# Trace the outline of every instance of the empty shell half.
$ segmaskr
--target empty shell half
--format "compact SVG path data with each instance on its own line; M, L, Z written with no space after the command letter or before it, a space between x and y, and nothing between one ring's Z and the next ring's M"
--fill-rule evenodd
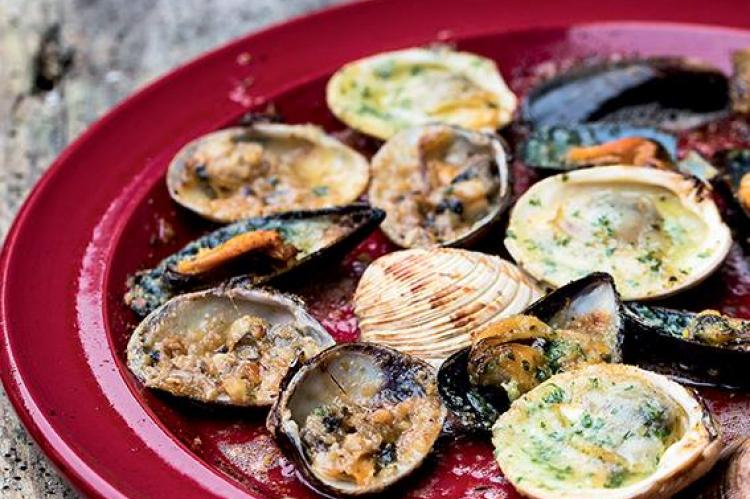
M496 256L450 248L399 250L379 258L369 266L361 278L354 297L355 313L359 321L362 340L380 343L438 364L456 351L471 344L471 332L495 319L520 313L541 295L535 283L514 265Z

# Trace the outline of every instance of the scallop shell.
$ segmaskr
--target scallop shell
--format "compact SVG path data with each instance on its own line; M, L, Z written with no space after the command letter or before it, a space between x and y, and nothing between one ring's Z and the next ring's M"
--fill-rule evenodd
M362 341L381 343L437 364L458 350L470 344L472 331L495 319L519 313L541 295L538 286L516 266L496 256L452 248L398 250L382 257L368 267L361 279L354 296L355 313L359 320Z

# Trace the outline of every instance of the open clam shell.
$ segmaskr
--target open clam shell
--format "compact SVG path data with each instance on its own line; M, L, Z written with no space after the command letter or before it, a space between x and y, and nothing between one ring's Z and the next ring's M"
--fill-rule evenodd
M634 125L651 126L669 130L683 130L695 127L717 119L727 113L729 105L729 85L726 77L719 70L693 60L674 58L650 58L607 62L599 64L577 67L556 76L532 89L522 105L522 119L535 126L603 121L629 123Z
M416 470L431 451L442 429L447 412L438 395L433 372L429 365L417 359L380 345L354 342L333 347L291 370L284 380L279 397L269 413L267 427L286 454L297 463L299 472L307 484L326 496L357 496L383 491Z
M246 127L229 128L201 136L184 146L171 162L167 174L167 187L172 198L181 205L210 220L221 222L231 222L245 218L297 210L310 210L353 203L366 190L369 179L369 163L363 156L313 125L294 125L271 123L257 123Z
M430 124L401 131L386 142L372 159L372 179L368 192L370 203L386 211L387 216L382 228L386 235L395 243L403 247L466 246L482 237L506 210L511 196L510 173L504 148L498 136L441 124Z
M276 397L281 380L292 363L299 358L307 359L335 343L324 327L306 312L300 300L274 291L238 286L216 288L175 297L157 309L142 321L133 333L127 347L128 368L145 386L201 402L238 406L269 406Z
M444 46L430 48L413 48L377 54L347 64L337 71L328 82L326 96L328 106L339 119L354 129L381 139L388 139L402 129L433 122L453 124L474 130L494 130L510 122L518 100L504 82L493 60L474 54L456 51Z
M124 301L139 315L144 316L174 295L217 283L231 277L240 277L250 283L257 285L304 269L314 262L325 263L346 253L375 229L385 216L382 211L362 204L300 212L292 212L248 219L220 228L192 242L160 262L156 267L136 273L129 279ZM242 245L257 235L275 235L275 245L263 247ZM186 273L186 268L198 271Z
M511 400L554 374L583 364L597 362L621 362L624 324L620 299L610 275L595 273L557 289L529 306L518 316L493 322L475 331L473 345L459 350L441 365L438 374L438 387L447 407L459 418L463 430L474 432L488 432L499 415L507 409ZM507 348L515 346L523 351L517 351ZM522 391L523 379L528 387ZM524 326L532 320L531 328ZM516 392L511 396L510 389Z
M362 340L380 343L438 364L454 352L470 344L472 331L493 320L521 312L541 294L535 283L524 275L516 266L496 256L450 248L399 250L379 258L367 268L359 283L354 296L354 310L359 322Z
M703 403L693 392L663 376L631 366L612 364L595 364L554 376L513 403L510 409L499 417L493 428L493 441L496 459L503 473L524 497L540 499L616 499L669 498L708 471L718 459L721 446L719 428Z
M722 219L709 187L697 179L669 171L640 167L614 165L577 170L549 177L535 184L522 195L512 210L504 244L518 264L533 277L554 287L558 287L583 275L597 271L610 273L613 277L624 300L650 299L668 296L698 284L718 268L730 250L732 242L731 232Z

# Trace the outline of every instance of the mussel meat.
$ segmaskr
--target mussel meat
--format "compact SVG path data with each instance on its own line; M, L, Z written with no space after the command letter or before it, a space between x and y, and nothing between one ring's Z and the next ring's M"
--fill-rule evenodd
M731 149L733 150L722 151L718 156L724 171L724 179L728 185L742 211L750 218L750 149Z
M507 208L511 192L509 171L503 145L497 136L439 124L434 124L401 131L386 142L372 159L372 181L368 192L370 203L386 211L387 215L382 227L386 235L394 242L403 247L466 246L483 236Z
M301 476L310 487L327 496L349 496L369 494L382 491L415 471L431 451L442 430L447 411L440 400L431 367L422 361L380 345L363 343L337 345L292 369L283 381L280 394L268 416L267 427L286 454L296 462Z
M677 150L677 141L674 136L652 128L613 123L594 123L565 126L561 125L552 125L535 128L522 145L519 156L525 165L538 168L557 170L571 170L586 166L621 164L644 166L662 167L675 161Z
M237 406L269 406L276 397L281 380L292 363L299 358L308 359L335 342L321 325L305 311L303 302L277 292L234 285L187 294L173 298L146 317L132 334L127 347L127 366L145 386L201 402Z
M319 263L343 255L369 234L385 218L383 211L364 205L351 205L343 207L302 212L292 212L243 220L216 230L190 243L179 251L163 260L154 268L138 272L128 280L128 290L125 295L125 302L139 315L144 316L176 294L215 284L225 279L238 276L257 285L301 269L314 261Z
M605 121L655 127L675 131L689 129L717 119L727 113L729 105L729 87L727 79L719 70L691 60L675 58L651 58L631 60L615 61L574 68L538 85L529 93L522 106L522 119L534 126Z
M611 277L607 274L595 273L564 286L542 298L526 309L522 314L496 321L475 332L472 345L457 352L443 363L438 372L438 384L441 395L449 409L458 416L464 430L481 432L488 431L497 418L511 402L557 373L574 369L584 364L603 362L622 362L621 346L624 334L620 300Z

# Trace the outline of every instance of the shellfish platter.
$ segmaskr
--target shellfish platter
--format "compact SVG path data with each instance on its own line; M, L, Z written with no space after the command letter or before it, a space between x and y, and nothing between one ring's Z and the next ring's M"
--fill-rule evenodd
M132 469L158 462L143 483L134 482L122 495L149 496L166 488L154 474L162 464L185 479L180 496L334 497L641 498L750 498L750 380L745 367L750 360L750 32L671 25L645 27L612 25L441 38L375 50L339 60L318 77L268 92L271 97L234 107L197 131L179 133L133 177L98 222L83 256L74 313L81 331L87 324L105 337L81 336L82 354L104 395L143 445L131 448L134 455L155 453ZM65 464L75 483L91 494L107 496L91 472ZM64 463L79 452L54 448ZM11 377L23 371L6 352ZM15 403L29 407L18 390L9 389ZM3 327L17 335L17 322L7 320ZM32 423L37 438L51 438Z

